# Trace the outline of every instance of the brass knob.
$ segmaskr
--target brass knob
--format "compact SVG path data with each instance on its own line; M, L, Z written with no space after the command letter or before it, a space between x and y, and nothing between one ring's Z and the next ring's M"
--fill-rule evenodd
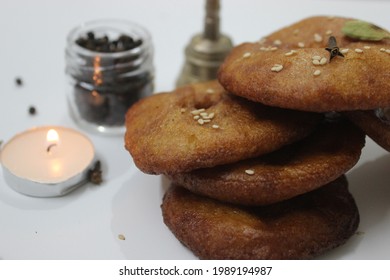
M178 86L198 82L212 80L216 78L219 67L227 55L231 50L233 46L231 39L227 36L220 33L220 18L219 14L220 10L220 0L206 0L206 13L203 33L194 35L185 49L185 62L176 84Z

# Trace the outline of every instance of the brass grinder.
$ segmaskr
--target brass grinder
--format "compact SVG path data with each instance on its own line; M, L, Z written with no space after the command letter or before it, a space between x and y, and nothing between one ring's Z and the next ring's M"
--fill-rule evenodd
M176 86L180 86L197 82L201 82L216 79L218 69L228 53L232 50L233 44L229 37L220 33L220 18L219 14L220 8L220 0L206 0L206 14L203 33L194 35L185 49L185 62L181 73L177 81Z

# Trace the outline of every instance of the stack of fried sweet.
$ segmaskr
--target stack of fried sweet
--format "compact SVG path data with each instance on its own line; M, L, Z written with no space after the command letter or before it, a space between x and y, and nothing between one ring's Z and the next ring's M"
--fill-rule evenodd
M141 100L130 108L126 116L125 146L139 169L147 174L163 174L173 182L165 194L161 207L164 222L174 235L200 259L305 259L314 258L345 243L357 230L359 223L359 212L353 197L349 191L346 174L358 161L365 143L366 132L356 116L375 115L375 122L384 122L376 116L381 109L390 105L390 84L386 80L386 72L390 64L390 45L387 39L372 41L354 31L354 26L368 23L347 18L318 16L305 19L278 31L255 43L245 43L235 47L219 70L218 80L181 87L169 92L156 94Z

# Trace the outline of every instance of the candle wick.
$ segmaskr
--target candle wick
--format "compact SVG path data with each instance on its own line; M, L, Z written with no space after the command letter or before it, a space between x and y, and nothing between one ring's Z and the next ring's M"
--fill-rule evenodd
M53 143L54 144L50 144L47 148L47 149L48 154L54 146L57 146L57 144Z

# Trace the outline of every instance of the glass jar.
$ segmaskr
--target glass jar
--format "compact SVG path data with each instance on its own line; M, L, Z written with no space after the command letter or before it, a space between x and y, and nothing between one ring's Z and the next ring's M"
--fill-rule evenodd
M125 130L125 115L129 107L141 98L152 94L154 87L153 48L150 34L143 27L131 22L120 20L98 20L85 23L73 29L68 35L65 54L66 60L66 74L68 78L68 85L67 96L69 108L72 117L78 125L85 129L107 134L122 134Z

